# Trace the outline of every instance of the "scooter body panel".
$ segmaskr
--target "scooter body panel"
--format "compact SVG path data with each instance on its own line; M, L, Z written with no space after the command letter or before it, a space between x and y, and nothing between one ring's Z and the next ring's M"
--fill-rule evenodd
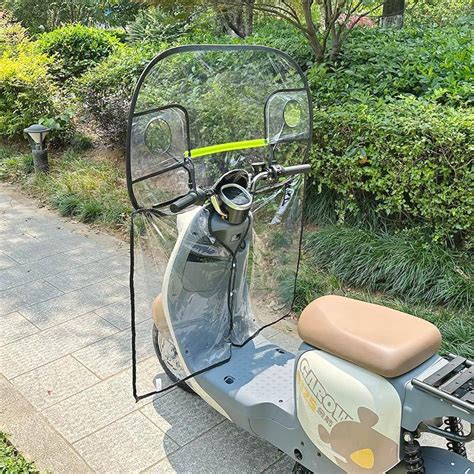
M439 407L435 398L418 390L410 395L410 381L431 368L439 358L435 356L409 373L395 379L386 379L348 362L304 344L295 356L260 335L241 348L233 348L232 360L196 377L202 391L224 410L231 421L247 431L269 442L312 471L336 474L345 472L390 473L405 472L401 447L402 417L410 424L420 423L418 412L410 413L427 395L435 400L426 399L427 413L449 413L450 404L440 401ZM464 467L474 467L471 462L453 453L434 448L426 451L426 463L434 474L469 472ZM308 371L309 366L324 385L326 396L332 397L324 399L322 391ZM318 408L324 409L324 418L318 412ZM328 426L327 417L332 417L332 425ZM309 387L316 391L308 396ZM336 410L336 402L341 407Z
M295 372L296 390L296 414L299 422L313 443L330 459L347 472L357 472L378 473L387 471L399 462L400 427L402 408L401 400L396 390L386 379L363 368L322 351L313 349L302 353L299 357Z
M242 347L232 347L232 356L229 362L197 376L190 382L194 390L212 406L240 427L272 444L312 471L325 473L360 472L373 473L394 472L402 464L401 434L403 428L414 432L423 420L443 416L458 416L472 422L472 414L461 413L457 407L416 388L410 382L417 377L424 378L435 371L444 360L438 356L433 357L412 371L397 378L387 379L354 364L302 343L296 357L260 335ZM458 469L464 461L458 456L440 450L427 452L428 462L434 473L465 472ZM195 210L179 225L181 237L187 232L198 214ZM168 324L175 339L178 355L180 346L173 329L173 321L169 319ZM181 362L187 373L193 372L182 357ZM170 262L176 276L175 262L178 255L173 255ZM168 300L164 297L165 315L169 313ZM202 272L198 271L191 280L196 280ZM164 289L171 278L166 275ZM453 455L456 462L446 463Z

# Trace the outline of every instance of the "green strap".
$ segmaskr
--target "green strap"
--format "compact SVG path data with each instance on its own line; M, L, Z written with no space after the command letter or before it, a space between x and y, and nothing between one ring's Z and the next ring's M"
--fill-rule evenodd
M247 140L220 144L197 148L193 149L189 152L185 152L185 156L193 158L229 151L236 150L261 147L266 146L268 143L266 139L255 139L253 140Z

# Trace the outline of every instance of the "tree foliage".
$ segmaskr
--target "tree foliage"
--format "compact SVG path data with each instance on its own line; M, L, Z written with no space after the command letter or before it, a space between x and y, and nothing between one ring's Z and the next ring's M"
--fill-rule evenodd
M125 26L138 12L142 7L137 3L130 0L102 0L98 2L93 0L66 0L47 2L43 0L2 0L2 7L11 13L14 19L20 22L33 34L52 30L66 24L79 23L89 25Z
M321 63L328 59L333 62L338 56L344 41L354 27L358 25L366 24L370 16L380 12L384 0L283 0L279 1L269 0L256 1L252 0L180 0L176 2L168 0L143 0L146 4L157 5L166 5L171 8L180 5L190 11L198 6L207 6L213 8L224 31L238 37L243 38L251 34L253 30L254 12L267 16L274 16L287 22L297 29L301 33L312 49L317 62Z
M175 40L190 30L193 24L194 16L184 9L177 8L173 9L165 9L159 6L153 6L139 12L134 21L128 25L128 39L132 42L148 42L159 43L165 41Z

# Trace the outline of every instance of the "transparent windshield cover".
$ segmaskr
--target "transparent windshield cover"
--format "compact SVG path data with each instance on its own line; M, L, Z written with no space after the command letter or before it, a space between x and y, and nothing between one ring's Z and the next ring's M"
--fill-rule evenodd
M149 307L161 337L168 340L176 359L176 371L185 376L229 358L231 345L242 345L261 327L290 313L300 250L302 204L304 180L301 175L277 178L251 186L252 178L261 170L272 165L290 166L305 163L311 140L311 106L306 82L300 68L285 54L270 48L254 46L185 46L166 51L151 62L140 78L132 102L128 134L127 179L131 201L138 213L135 218L136 275L149 290L136 293L137 307ZM197 188L205 190L210 198L176 213L171 212L170 205ZM235 199L235 218L220 209L218 193L227 172L225 183L237 183L242 188L223 187L221 206L229 199ZM250 194L252 203L248 215L242 210ZM234 176L231 170L241 170Z

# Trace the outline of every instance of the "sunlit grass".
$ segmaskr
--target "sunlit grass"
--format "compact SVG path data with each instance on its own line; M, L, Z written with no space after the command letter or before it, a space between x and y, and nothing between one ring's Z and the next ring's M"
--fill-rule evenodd
M73 217L83 222L99 224L111 228L122 230L126 227L130 209L123 172L122 165L103 160L99 162L84 158L79 153L69 152L61 154L51 154L50 159L50 172L46 174L34 175L32 159L29 154L22 154L6 148L0 149L0 178L18 184L26 191L59 211L60 215Z

